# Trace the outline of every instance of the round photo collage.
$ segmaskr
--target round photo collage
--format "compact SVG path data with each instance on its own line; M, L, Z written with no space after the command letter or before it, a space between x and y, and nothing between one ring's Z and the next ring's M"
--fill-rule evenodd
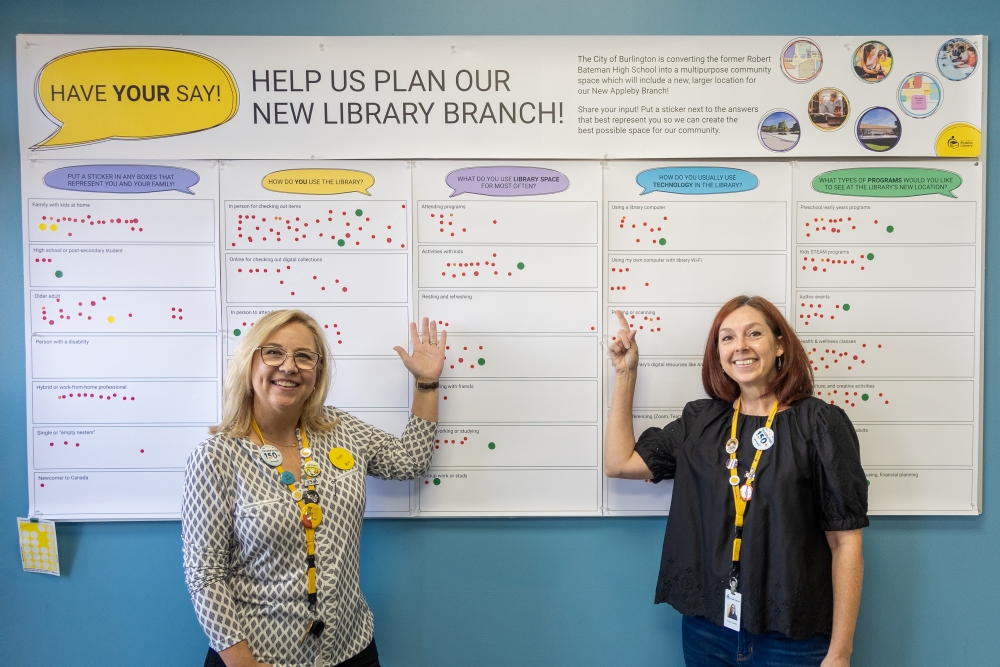
M875 106L858 114L853 126L857 141L866 149L875 152L889 151L898 144L902 136L902 128L898 114L888 107ZM898 110L913 118L926 118L937 112L942 100L942 88L936 75L926 72L916 72L904 77L897 91ZM849 122L852 111L848 97L839 88L827 87L816 91L809 100L806 111L809 122L822 132L833 132L852 126ZM795 39L784 47L780 60L783 72L788 79L796 83L808 83L817 77L823 68L823 55L817 44L808 38ZM776 109L765 114L758 127L759 138L763 146L772 152L788 152L797 145L801 136L801 127L795 114L785 109ZM940 47L936 60L940 76L952 81L962 81L972 75L978 67L979 49L967 39L953 38ZM894 64L892 51L888 45L880 41L866 41L853 50L852 65L855 75L866 84L880 84L890 73Z

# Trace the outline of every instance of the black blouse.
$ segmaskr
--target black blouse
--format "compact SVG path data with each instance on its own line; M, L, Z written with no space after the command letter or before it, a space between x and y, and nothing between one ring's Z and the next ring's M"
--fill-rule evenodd
M757 469L753 498L747 505L743 531L738 592L742 594L742 627L753 633L775 631L796 639L831 632L833 608L831 553L824 532L867 527L867 488L855 429L842 409L811 397L777 414L772 427L775 432L775 445L763 452ZM704 399L686 404L681 418L661 428L648 428L640 437L635 448L654 475L653 482L671 478L675 480L656 593L656 603L667 602L683 614L703 616L723 626L724 596L732 564L735 512L724 446L730 435L733 406L720 400ZM756 451L751 443L752 433L766 423L767 416L740 415L737 429L740 478L749 469Z

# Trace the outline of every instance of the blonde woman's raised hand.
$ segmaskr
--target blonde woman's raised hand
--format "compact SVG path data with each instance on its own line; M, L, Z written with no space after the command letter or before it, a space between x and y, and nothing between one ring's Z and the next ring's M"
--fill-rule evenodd
M397 346L393 348L399 355L405 367L414 377L417 382L432 383L438 381L443 368L447 333L443 329L439 338L435 322L424 317L421 324L421 331L419 335L416 323L411 322L409 329L410 333L412 352L408 353L404 348Z
M621 328L608 347L609 358L618 374L634 371L637 367L639 357L637 345L635 341L636 331L630 328L628 323L621 310L615 310Z

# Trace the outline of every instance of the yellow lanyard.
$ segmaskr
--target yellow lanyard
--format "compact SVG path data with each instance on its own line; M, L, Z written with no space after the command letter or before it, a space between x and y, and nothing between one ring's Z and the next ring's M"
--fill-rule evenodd
M300 519L304 527L305 532L307 555L307 589L310 608L315 608L317 597L315 561L315 552L314 531L322 519L322 513L318 504L314 502L309 503L305 502L303 493L296 488L292 472L286 472L280 464L274 467L296 501L300 510ZM300 454L302 459L301 474L305 477L306 466L311 460L311 451L307 434L304 423L300 421L299 427L302 443ZM252 417L252 427L263 445L267 444L256 422ZM315 492L315 477L309 477L306 484L309 491Z
M779 401L775 401L769 413L765 427L754 434L756 440L759 432L765 431L762 437L769 438L768 444L759 447L755 441L757 449L750 469L746 474L746 483L740 488L739 481L737 451L739 443L736 437L741 398L738 398L735 405L731 426L731 438L726 444L726 450L729 454L727 469L732 490L736 510L735 525L735 535L732 554L734 578L738 571L742 538L742 530L747 502L752 498L753 490L753 483L762 452L773 444L774 438L771 427L779 407Z

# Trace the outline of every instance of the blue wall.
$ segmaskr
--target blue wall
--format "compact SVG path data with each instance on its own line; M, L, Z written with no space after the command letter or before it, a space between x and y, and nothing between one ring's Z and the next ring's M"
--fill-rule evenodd
M22 33L356 35L471 34L1000 34L1000 14L991 0L952 3L909 0L786 4L722 1L478 0L237 1L233 0L0 0L0 185L0 317L8 340L0 359L0 452L0 661L5 665L201 665L207 643L196 621L183 582L178 523L59 524L62 578L22 573L13 518L27 511L20 198L15 92L15 34ZM474 665L681 665L678 615L670 608L651 604L665 519L571 519L368 521L362 539L362 586L375 612L378 644L387 667ZM974 518L876 518L865 532L866 578L853 665L964 666L997 665L1000 618L996 609L1000 556L1000 462L994 458L1000 433L1000 350L992 348L998 323L1000 239L990 230L1000 217L994 195L987 208L985 484L984 515ZM989 160L990 187L999 183L995 159ZM990 125L1000 127L1000 111L990 109Z

